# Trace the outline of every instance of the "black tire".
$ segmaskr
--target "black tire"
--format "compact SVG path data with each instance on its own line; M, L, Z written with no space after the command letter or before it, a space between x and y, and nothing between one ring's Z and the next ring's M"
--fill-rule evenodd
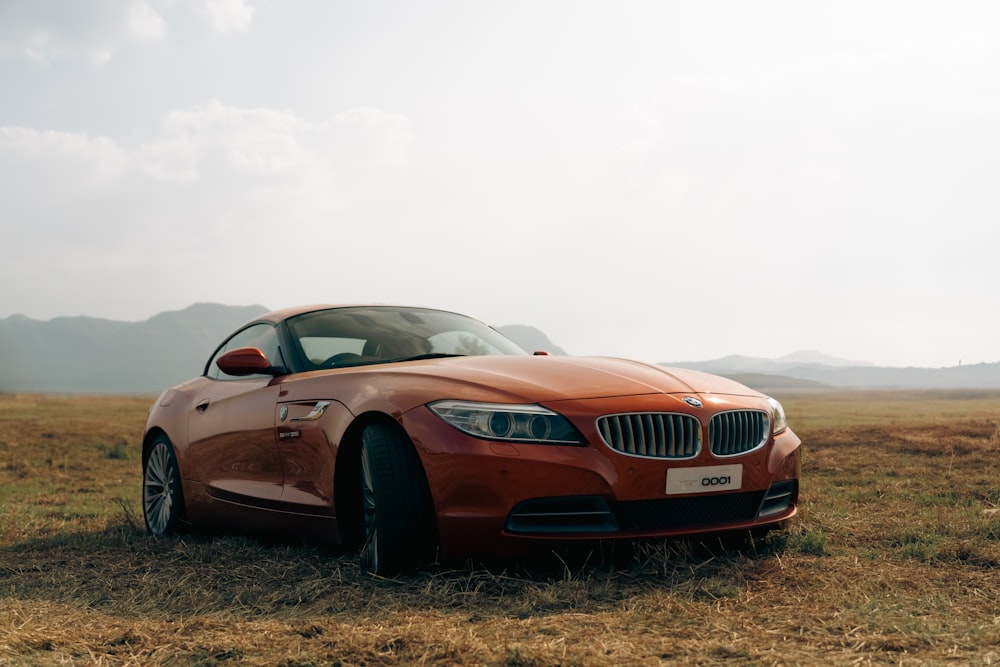
M381 575L394 575L401 571L420 567L432 561L437 540L432 502L422 465L410 440L399 428L388 424L372 424L362 433L361 464L361 485L364 539L360 555L362 568L368 572Z
M155 536L160 536L178 533L184 512L184 506L179 469L173 448L168 438L164 434L156 437L144 462L142 499L144 518L147 532Z

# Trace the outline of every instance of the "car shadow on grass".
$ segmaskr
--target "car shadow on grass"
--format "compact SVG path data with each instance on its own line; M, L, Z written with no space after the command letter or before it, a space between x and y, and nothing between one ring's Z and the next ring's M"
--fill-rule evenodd
M276 538L190 534L166 538L151 538L133 516L126 515L100 530L72 532L22 542L0 550L0 586L8 597L42 600L116 614L166 619L202 615L253 618L257 617L300 618L322 615L424 612L435 609L478 619L497 616L525 618L582 609L593 611L620 609L627 599L661 589L694 600L737 596L748 581L764 576L785 548L782 533L755 540L721 540L716 536L694 540L578 545L519 559L467 563L462 567L434 566L388 579L368 574L359 567L358 554Z

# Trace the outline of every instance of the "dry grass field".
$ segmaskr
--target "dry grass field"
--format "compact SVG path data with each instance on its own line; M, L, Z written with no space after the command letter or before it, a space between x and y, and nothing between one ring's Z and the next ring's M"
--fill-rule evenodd
M192 535L158 541L144 535L141 518L139 442L149 400L136 398L0 395L0 665L506 665L1000 665L1000 392L815 393L781 394L791 423L805 443L802 511L789 530L733 551L709 543L649 543L602 558L572 554L528 564L497 563L383 579L361 574L354 554L339 554L309 545L263 543L247 538Z

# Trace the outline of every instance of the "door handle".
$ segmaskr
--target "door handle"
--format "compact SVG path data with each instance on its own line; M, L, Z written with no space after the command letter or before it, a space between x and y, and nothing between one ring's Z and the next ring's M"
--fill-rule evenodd
M293 422L314 421L319 419L330 405L330 401L319 401L308 414L302 417L295 417L289 420Z
M210 403L210 399L205 399L197 404L195 409L200 413L205 413L208 408Z

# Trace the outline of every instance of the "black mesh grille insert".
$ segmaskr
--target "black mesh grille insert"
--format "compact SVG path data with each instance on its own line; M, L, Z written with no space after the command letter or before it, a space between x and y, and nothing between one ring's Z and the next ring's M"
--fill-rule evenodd
M536 498L523 501L517 504L508 516L506 527L508 531L518 533L561 533L614 532L619 530L619 526L608 505L601 496L568 496L566 497Z
M797 498L798 480L785 480L772 484L763 500L759 513L762 518L767 516L781 513L787 511L792 505Z
M764 491L747 492L623 502L618 505L618 513L624 530L652 530L678 528L699 525L709 525L754 519L764 495Z

